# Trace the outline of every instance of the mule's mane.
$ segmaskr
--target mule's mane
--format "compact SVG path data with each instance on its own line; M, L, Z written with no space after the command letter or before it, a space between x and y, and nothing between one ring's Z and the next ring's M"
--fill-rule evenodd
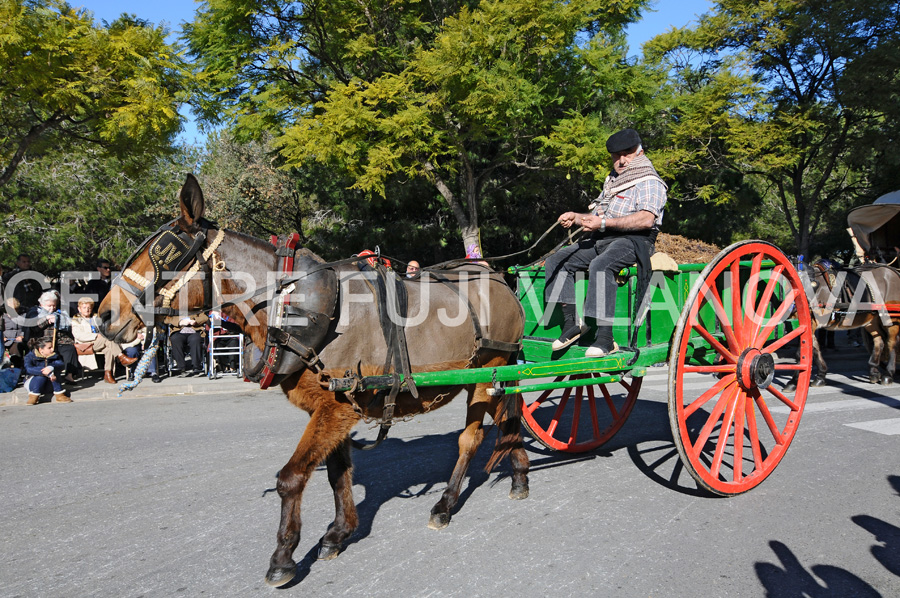
M263 240L242 232L229 229L225 229L227 233L237 236L241 240L253 245L258 249L273 252L274 248L271 244Z

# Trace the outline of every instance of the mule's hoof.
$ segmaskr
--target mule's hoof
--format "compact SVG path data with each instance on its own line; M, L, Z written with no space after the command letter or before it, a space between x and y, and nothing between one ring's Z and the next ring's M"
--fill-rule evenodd
M796 391L796 384L792 383L789 383L783 387L782 391L788 393Z
M823 378L814 378L810 383L811 388L812 387L822 387L826 385L826 380Z
M527 498L529 495L529 489L527 485L523 485L519 486L513 486L510 491L509 498L515 500L521 500Z
M449 513L433 513L430 518L428 525L428 527L432 529L439 530L447 527L450 521L450 517Z
M341 544L332 544L323 542L320 546L317 558L320 560L330 560L336 558L339 554L341 550Z
M270 567L270 568L266 575L265 580L268 585L274 587L279 587L285 585L293 579L296 573L296 564L290 567Z
M893 378L889 376L884 376L880 382L882 386L892 386L893 384Z

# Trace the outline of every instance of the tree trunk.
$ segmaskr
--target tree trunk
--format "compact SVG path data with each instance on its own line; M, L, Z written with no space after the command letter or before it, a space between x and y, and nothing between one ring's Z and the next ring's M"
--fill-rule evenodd
M431 163L426 161L424 168L428 177L451 208L461 232L464 248L468 256L473 250L477 250L477 257L483 256L480 241L480 231L477 218L477 187L474 183L471 173L467 171L465 175L467 179L466 189L467 194L465 207L457 195L452 191Z

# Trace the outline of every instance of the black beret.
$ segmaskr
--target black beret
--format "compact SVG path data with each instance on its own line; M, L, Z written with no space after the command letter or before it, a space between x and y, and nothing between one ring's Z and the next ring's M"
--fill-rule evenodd
M609 153L621 152L637 146L641 144L641 140L637 131L631 128L626 128L610 136L606 142L606 146Z

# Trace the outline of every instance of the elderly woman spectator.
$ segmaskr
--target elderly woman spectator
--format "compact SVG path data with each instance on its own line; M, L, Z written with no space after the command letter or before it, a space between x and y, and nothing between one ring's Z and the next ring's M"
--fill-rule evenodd
M85 353L89 346L94 355L104 355L104 381L114 385L116 381L113 373L116 360L127 368L137 361L137 357L130 357L125 354L121 346L117 343L109 340L99 334L99 319L93 314L94 308L94 300L88 297L82 297L78 302L78 315L73 318L71 328L76 347L81 349L80 353ZM96 358L93 364L96 368Z
M59 295L57 291L52 290L42 293L38 300L38 306L28 311L27 321L30 325L27 334L28 341L46 336L54 343L55 352L61 356L65 365L65 381L72 383L75 382L75 376L81 374L82 369L77 357L77 351L74 345L75 341L71 330L71 320L67 313L59 309Z
M18 300L13 297L6 299L5 308L0 316L0 330L2 330L3 346L8 351L14 367L22 368L24 356L27 351L25 340L26 330L23 311Z

